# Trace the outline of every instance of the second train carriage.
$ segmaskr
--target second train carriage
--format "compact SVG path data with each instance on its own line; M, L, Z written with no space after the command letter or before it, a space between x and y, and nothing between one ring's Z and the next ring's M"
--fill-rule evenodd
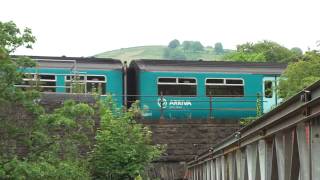
M28 56L37 62L37 67L22 69L24 75L22 84L17 85L18 87L29 88L32 86L38 86L41 92L68 93L80 93L89 94L96 93L105 96L109 94L112 95L115 102L119 107L123 105L123 67L121 61L112 59L102 58L65 57L35 56Z
M279 77L286 67L286 64L268 63L225 62L213 61L194 61L160 60L135 60L131 62L128 73L128 89L129 94L134 94L134 100L139 100L143 110L144 108L143 118L148 119L160 119L162 118L171 120L178 119L201 119L236 120L247 117L252 117L257 115L257 109L261 104L261 111L266 112L282 100L277 97L276 89Z

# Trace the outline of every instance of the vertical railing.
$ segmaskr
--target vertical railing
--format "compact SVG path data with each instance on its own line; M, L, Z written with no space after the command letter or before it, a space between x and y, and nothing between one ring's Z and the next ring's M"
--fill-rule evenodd
M209 119L213 119L213 101L211 100L213 100L211 92L210 91L209 102L209 108L210 110L209 115Z
M164 120L164 101L163 92L161 92L160 97L160 120Z
M297 95L285 102L279 107L268 113L263 116L255 122L242 129L224 141L187 163L189 173L187 178L191 180L293 180L320 180L320 82L319 80L317 91L313 92L306 90Z

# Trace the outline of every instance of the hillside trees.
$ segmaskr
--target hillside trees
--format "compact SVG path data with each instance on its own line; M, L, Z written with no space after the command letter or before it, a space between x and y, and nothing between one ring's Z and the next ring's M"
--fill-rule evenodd
M194 52L198 51L202 51L204 50L204 46L200 43L202 42L196 41L185 41L182 43L182 47L184 51L194 51Z
M215 42L214 48L214 52L217 54L223 54L224 52L223 46L221 42L217 42L216 44Z
M248 43L242 44L237 46L237 51L233 53L228 54L223 58L228 60L243 61L252 61L271 62L291 62L296 61L301 57L301 53L297 53L297 49L291 50L288 49L283 46L282 46L275 42L265 40L260 42L254 43Z
M180 46L180 41L176 39L175 39L171 41L170 40L168 47L168 48L172 48L172 49L176 48Z
M187 59L187 53L197 52L204 51L204 46L198 41L184 41L182 42L184 43L180 44L179 40L175 39L171 41L170 40L168 47L164 49L163 57L166 59L179 60L183 60Z

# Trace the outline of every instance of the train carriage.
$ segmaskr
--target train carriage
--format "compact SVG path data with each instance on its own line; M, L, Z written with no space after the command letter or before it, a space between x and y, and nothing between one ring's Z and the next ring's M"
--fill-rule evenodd
M22 69L23 73L24 71L23 83L16 86L26 89L36 85L41 92L64 93L80 93L91 94L95 93L104 96L109 94L114 96L114 101L121 107L123 103L123 67L121 61L119 60L103 58L95 58L91 57L87 58L79 57L61 57L39 56L31 56L29 57L37 62L37 67Z
M267 112L281 100L277 97L276 88L280 74L285 70L287 64L267 63L231 62L209 61L192 61L170 60L135 60L131 62L128 73L128 93L134 95L134 100L139 100L143 111L143 119L159 119L163 118L168 120L193 119L239 120L240 118L257 116L257 111Z

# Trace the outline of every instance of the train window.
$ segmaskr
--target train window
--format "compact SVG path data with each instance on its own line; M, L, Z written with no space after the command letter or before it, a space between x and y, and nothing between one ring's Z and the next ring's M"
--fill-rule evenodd
M224 83L224 79L207 79L206 82L208 84L223 84Z
M179 85L181 83L182 84L183 83L187 83L185 84L191 83L195 84L196 83L196 79L188 78L179 78L178 81Z
M87 88L87 92L91 93L106 94L106 83L105 76L87 76L87 80L86 84Z
M161 83L176 83L177 78L159 78L158 81L159 85Z
M18 85L15 86L20 87L25 90L28 89L32 88L36 88L41 92L56 92L56 77L55 75L45 74L33 74L27 73L22 75L22 84Z
M96 93L104 95L106 94L106 80L105 76L101 76L95 75L96 76L90 75L91 76L77 75L69 75L65 77L66 92L72 93Z
M207 96L218 97L243 97L244 95L244 84L242 79L206 79L206 94Z
M51 80L55 80L55 75L46 75L40 74L39 77L40 80L44 81Z
M91 81L104 82L105 81L105 77L103 76L87 76L87 81Z
M158 95L177 96L196 96L197 94L197 86L196 79L194 78L159 78L158 81Z
M79 80L84 80L84 76L83 75L79 76L81 75L70 75L66 76L66 78L67 81L74 80L72 81Z
M243 80L239 79L226 79L226 84L243 84Z
M264 94L265 98L272 98L273 97L272 82L273 81L265 81L264 84Z

